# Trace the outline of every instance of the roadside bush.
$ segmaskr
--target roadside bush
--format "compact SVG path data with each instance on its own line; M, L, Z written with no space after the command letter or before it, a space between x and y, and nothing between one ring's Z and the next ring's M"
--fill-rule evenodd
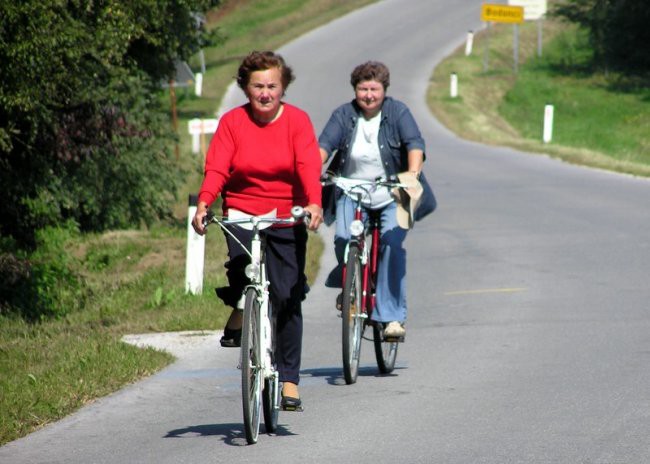
M36 322L48 318L59 318L83 307L86 296L86 288L83 280L78 271L78 262L66 252L66 243L77 235L77 229L73 222L69 222L62 227L48 227L37 232L38 249L32 254L5 251L0 256L0 314L20 317L30 322Z
M175 135L171 129L168 106L158 99L161 84L174 76L175 62L186 59L212 40L212 34L204 30L200 14L216 4L218 0L189 0L181 2L154 0L132 2L123 0L56 2L0 0L0 136L0 234L13 237L21 248L35 249L35 230L73 218L83 231L102 231L114 228L137 227L142 223L168 215L179 184L183 179L172 151Z
M578 25L588 33L593 59L593 65L597 68L635 73L642 75L650 73L650 55L647 51L647 44L650 40L650 29L648 25L650 18L650 4L645 0L561 0L551 8L551 15L563 18Z

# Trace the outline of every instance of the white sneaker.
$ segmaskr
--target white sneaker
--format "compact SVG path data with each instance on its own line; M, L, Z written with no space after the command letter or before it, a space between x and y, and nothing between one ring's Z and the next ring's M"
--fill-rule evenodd
M386 326L384 330L384 337L391 338L400 338L405 336L405 329L403 325L399 322L395 321L390 321Z

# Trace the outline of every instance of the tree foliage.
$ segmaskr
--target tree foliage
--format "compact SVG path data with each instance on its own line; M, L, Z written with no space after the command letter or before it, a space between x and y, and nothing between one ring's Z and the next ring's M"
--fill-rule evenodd
M592 48L594 53L593 57L594 65L604 69L611 69L642 74L650 72L650 49L648 45L650 41L650 3L646 0L564 0L553 7L552 14L566 19L579 25L588 31Z
M180 178L170 147L174 136L170 129L169 110L159 100L160 82L172 77L175 60L188 58L210 37L201 28L195 12L203 12L219 2L215 0L54 0L47 2L36 0L0 0L0 127L0 233L15 240L20 247L34 245L36 229L72 220L83 230L101 231L111 228L134 226L167 214Z

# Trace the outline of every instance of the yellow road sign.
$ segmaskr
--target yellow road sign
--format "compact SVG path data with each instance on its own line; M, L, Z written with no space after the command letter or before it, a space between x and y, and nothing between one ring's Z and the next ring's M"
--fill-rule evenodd
M509 6L497 4L482 4L481 15L481 20L487 22L521 23L524 23L524 8L520 6Z

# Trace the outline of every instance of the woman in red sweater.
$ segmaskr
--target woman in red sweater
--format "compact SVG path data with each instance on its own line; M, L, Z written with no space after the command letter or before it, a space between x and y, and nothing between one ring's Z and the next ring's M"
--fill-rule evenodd
M211 141L206 157L205 172L193 225L197 233L205 234L202 220L211 204L221 195L224 213L232 208L254 215L261 215L277 208L277 217L289 217L291 207L297 205L304 206L311 216L308 226L301 224L289 227L274 227L265 230L267 247L267 266L271 284L270 293L274 307L278 310L276 358L282 386L283 406L296 410L301 404L298 389L303 327L301 305L307 287L304 273L307 236L307 228L315 230L322 221L320 173L321 163L319 149L313 126L307 114L298 108L282 101L287 87L295 77L280 55L268 51L251 53L242 62L239 68L237 82L248 98L248 103L229 111L220 118L218 128ZM229 261L225 264L229 287L219 290L218 294L233 310L224 330L221 345L231 347L240 346L242 318L237 302L248 282L243 270L250 260L226 233ZM239 228L232 229L245 246L250 244L250 231Z

